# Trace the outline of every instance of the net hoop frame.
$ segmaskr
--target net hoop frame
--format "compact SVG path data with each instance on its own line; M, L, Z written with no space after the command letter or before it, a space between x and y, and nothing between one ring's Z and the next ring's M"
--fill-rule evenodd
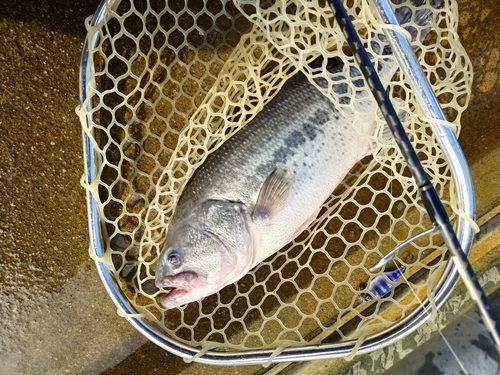
M251 365L268 363L272 357L272 363L303 361L348 357L355 349L357 340L334 343L316 344L309 346L285 348L277 354L275 349L223 352L211 350L202 352L197 348L191 347L157 331L145 318L132 316L137 313L122 291L116 280L103 262L96 260L97 271L106 290L121 315L144 336L165 350L185 359L193 359L200 363L216 365ZM474 219L475 203L472 181L466 160L453 132L440 124L433 124L432 130L438 134L439 143L445 158L451 167L451 177L455 187L458 206L466 216ZM420 307L388 328L367 338L356 350L356 354L365 354L385 347L402 339L424 324L431 316L432 305L427 299ZM87 189L86 198L90 246L90 251L97 258L102 256L105 249L97 206L91 192ZM439 308L450 295L459 279L458 270L453 261L449 261L436 287L434 296L435 304ZM85 104L87 97L87 89L90 78L92 63L89 58L89 50L97 44L97 35L92 39L86 38L83 47L80 68L80 106L90 107L90 103ZM96 177L96 166L92 142L86 133L82 130L84 169L84 183L90 183ZM473 230L469 222L459 214L455 228L456 233L464 252L469 256L473 241ZM118 6L121 0L102 0L90 22L91 26L95 26L104 20L106 8ZM430 103L421 103L423 108L429 110ZM399 67L406 73L408 66L402 65ZM91 119L86 116L82 120L90 124ZM389 42L393 38L389 35Z

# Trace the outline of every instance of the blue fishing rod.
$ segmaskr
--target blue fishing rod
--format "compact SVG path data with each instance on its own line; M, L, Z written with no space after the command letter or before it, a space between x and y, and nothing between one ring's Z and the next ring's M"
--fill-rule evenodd
M467 258L455 233L442 203L434 187L427 176L390 100L362 43L341 1L337 0L328 0L329 4L367 83L393 135L396 142L404 157L417 185L423 203L434 227L439 230L455 264L461 277L477 307L484 323L493 340L498 353L500 354L500 333L497 319L481 286ZM383 22L398 25L395 15L387 1L379 0L374 0ZM424 76L423 79L426 85L429 85Z

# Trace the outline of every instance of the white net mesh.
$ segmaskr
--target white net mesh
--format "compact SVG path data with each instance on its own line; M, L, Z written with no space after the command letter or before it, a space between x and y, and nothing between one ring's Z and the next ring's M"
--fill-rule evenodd
M385 329L412 312L420 304L408 288L413 288L422 299L440 277L448 257L439 234L432 234L404 247L392 268L405 264L407 283L399 280L388 294L371 302L359 302L360 290L382 272L372 274L368 269L399 243L430 225L405 161L393 141L380 136L383 125L373 104L370 113L359 112L353 94L357 90L348 73L354 64L343 44L344 39L326 1L264 1L130 0L107 4L103 23L88 27L90 40L98 41L88 52L92 70L82 110L84 129L92 141L97 162L96 177L87 187L96 199L104 234L104 261L137 311L169 338L200 349L234 350L271 349L329 341L362 340L369 334ZM237 282L200 301L166 311L159 303L162 292L154 284L154 271L168 225L183 187L206 156L254 117L294 72L293 66L306 73L352 124L376 118L378 130L372 140L374 153L360 161L324 205L319 218L289 245L257 266ZM457 37L457 7L454 1L447 1L441 10L426 2L417 9L427 8L433 15L431 29L424 42L415 42L420 48L419 59L448 118L457 126L469 99L472 76L470 62ZM450 171L430 127L420 112L403 74L384 78L391 97L404 99L394 103L408 114L403 124L428 174L450 215L455 218L450 202ZM350 0L344 4L376 62L383 61L373 48L383 32L363 0ZM331 75L324 66L312 68L308 63L321 55L344 63L343 71ZM414 6L402 0L393 7L411 10L411 24L417 13ZM346 82L346 95L336 95L332 83ZM386 64L394 57L383 56ZM420 32L425 28L413 25Z

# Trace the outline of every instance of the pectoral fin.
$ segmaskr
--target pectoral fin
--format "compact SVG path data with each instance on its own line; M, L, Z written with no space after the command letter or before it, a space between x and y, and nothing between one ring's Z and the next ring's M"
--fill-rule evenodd
M269 222L273 220L286 205L290 197L295 178L293 174L288 169L281 167L277 167L267 178L262 186L258 196L256 204L252 215L255 220L263 219Z

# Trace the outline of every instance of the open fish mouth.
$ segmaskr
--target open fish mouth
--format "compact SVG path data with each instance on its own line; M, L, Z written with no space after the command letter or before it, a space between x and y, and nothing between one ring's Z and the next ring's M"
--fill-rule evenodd
M188 294L188 290L178 287L170 287L166 292L166 293L161 296L161 304L167 309L169 309L177 307L180 305L178 300L181 299L185 298L184 296Z
M155 284L158 288L165 289L168 294L171 294L174 290L178 290L178 293L182 291L186 292L190 287L190 285L198 279L198 273L191 271L183 271L183 272L170 276L164 276L156 279Z
M187 293L187 290L181 288L173 287L168 287L170 288L166 288L165 294L163 294L162 299L170 298L175 296L179 294L183 294Z
M168 294L174 293L175 290L185 290L186 289L179 285L175 285L171 277L167 277L156 281L155 283L157 287L164 290L165 291L165 295L170 295Z
M157 287L164 290L164 292L161 296L161 300L163 305L169 305L169 301L176 297L187 293L188 291L184 286L180 286L174 285L173 278L171 277L166 277L159 280L155 283Z
M183 304L188 303L193 301L192 294L196 295L196 291L206 286L206 280L204 276L193 270L186 270L173 275L166 275L158 274L155 283L158 288L162 289L163 293L161 295L161 303L165 308L169 309L177 307Z

